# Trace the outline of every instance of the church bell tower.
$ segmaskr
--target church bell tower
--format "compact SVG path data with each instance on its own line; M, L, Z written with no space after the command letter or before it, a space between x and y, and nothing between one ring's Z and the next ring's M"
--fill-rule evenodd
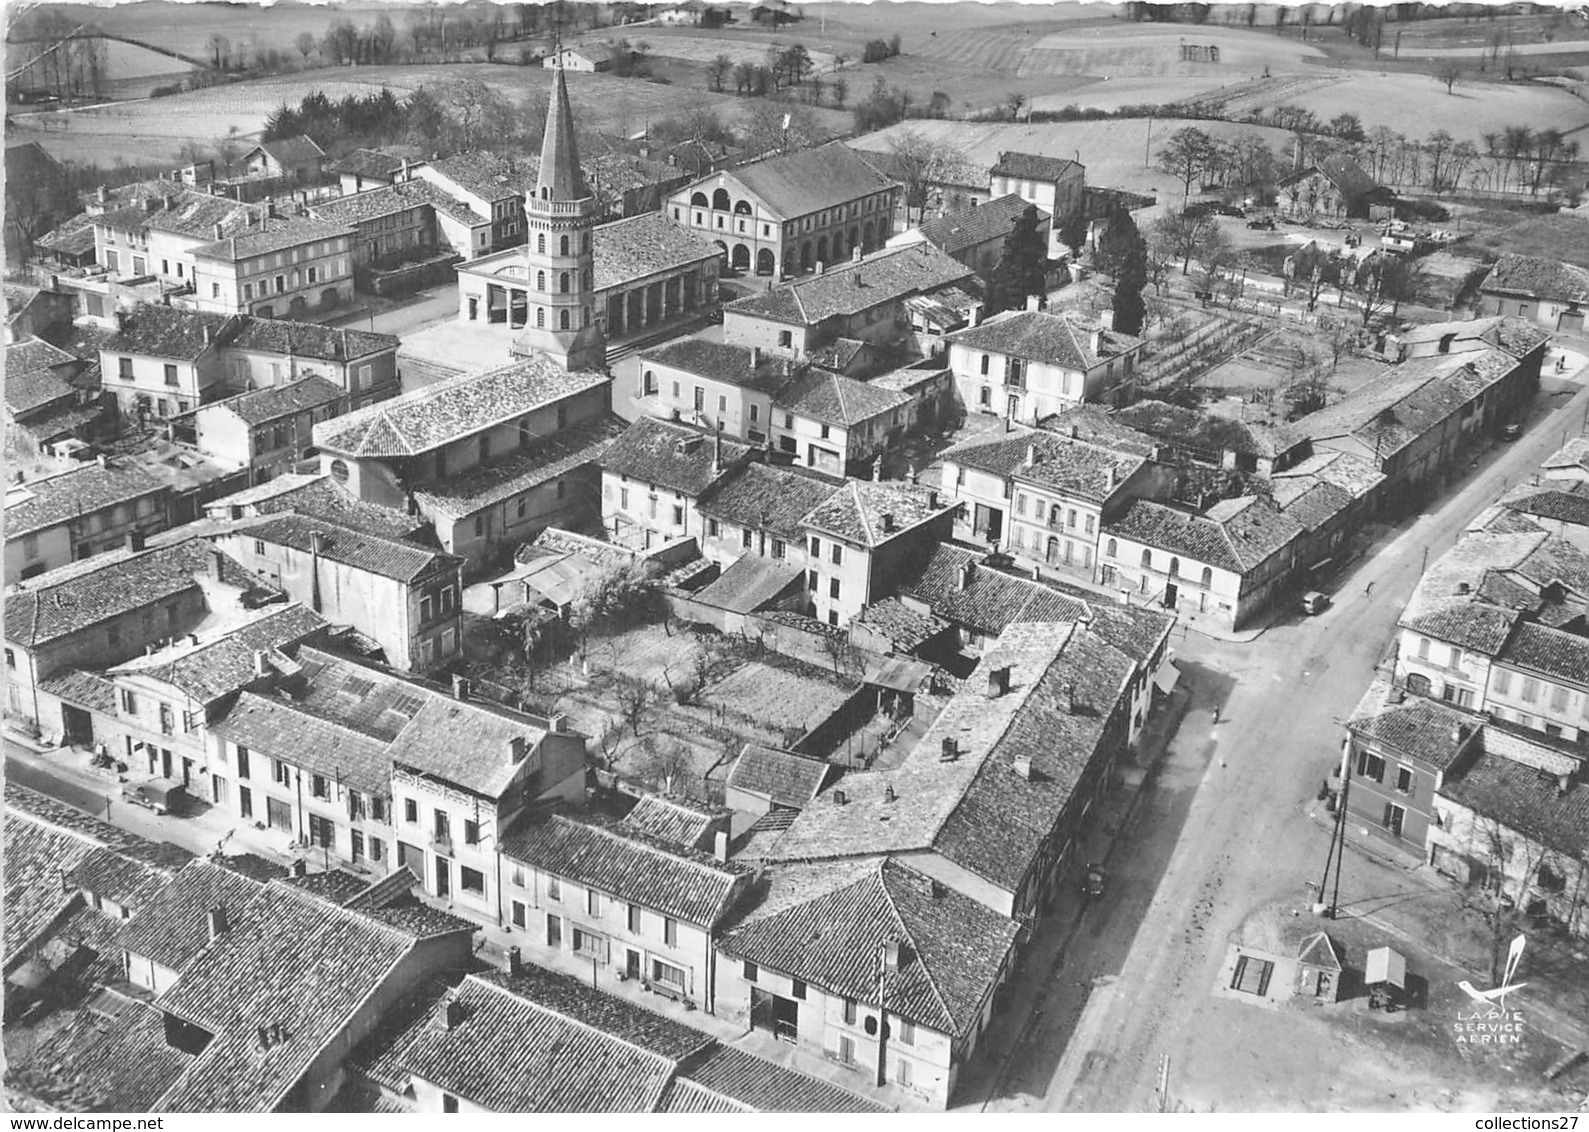
M605 343L594 306L592 230L597 204L584 179L576 147L571 108L560 56L553 77L537 183L526 199L529 324L513 344L517 354L539 352L567 371L605 371Z

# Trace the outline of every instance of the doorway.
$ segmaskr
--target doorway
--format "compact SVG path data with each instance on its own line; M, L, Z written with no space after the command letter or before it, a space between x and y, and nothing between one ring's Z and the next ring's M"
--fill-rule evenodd
M241 817L245 819L253 819L252 793L249 787L239 786L239 812Z
M1167 583L1166 585L1163 603L1164 607L1168 609L1175 609L1177 606L1178 588L1175 583Z
M641 953L633 949L626 949L625 966L624 970L626 978L637 981L641 979L642 973L642 958Z
M450 859L437 855L435 863L435 893L439 898L450 898Z

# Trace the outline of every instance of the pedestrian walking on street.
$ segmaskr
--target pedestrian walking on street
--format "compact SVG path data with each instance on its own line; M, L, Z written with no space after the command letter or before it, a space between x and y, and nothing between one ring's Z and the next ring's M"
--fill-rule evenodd
M1375 583L1371 581L1365 586L1364 597L1371 597L1372 591Z
M1216 703L1212 710L1212 717L1213 723L1217 725L1220 721L1220 708Z

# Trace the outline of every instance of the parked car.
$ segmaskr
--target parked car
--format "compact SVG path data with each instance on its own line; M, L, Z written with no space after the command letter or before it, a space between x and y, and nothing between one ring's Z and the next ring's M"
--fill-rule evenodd
M1271 217L1260 217L1248 221L1246 226L1248 229L1273 231L1276 227L1275 220Z
M1301 607L1304 613L1311 616L1321 613L1332 603L1329 595L1319 591L1309 591L1302 596Z
M1518 440L1522 434L1522 426L1517 422L1508 422L1502 428L1501 433L1502 439L1509 442Z
M180 816L186 811L188 799L184 785L176 780L158 777L141 782L129 783L123 788L123 798L127 801L152 810L158 815Z
M1186 205L1183 211L1183 215L1188 218L1202 217L1216 212L1219 207L1217 202L1203 200L1192 202Z
M1222 203L1215 205L1214 210L1218 215L1229 217L1241 218L1245 217L1246 213L1244 208L1240 206L1231 204Z

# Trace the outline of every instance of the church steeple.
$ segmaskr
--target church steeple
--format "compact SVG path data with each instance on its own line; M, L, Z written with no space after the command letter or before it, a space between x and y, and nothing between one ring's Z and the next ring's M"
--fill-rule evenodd
M531 308L530 323L513 345L520 354L540 353L569 371L604 371L606 358L604 334L593 306L595 300L592 232L597 204L587 185L578 158L572 114L559 50L558 64L554 69L537 186L527 194L525 205L527 240L525 262Z
M575 137L572 112L568 96L564 72L560 58L554 72L543 138L543 145L536 194L540 198L561 201L580 200L590 195L581 167Z

